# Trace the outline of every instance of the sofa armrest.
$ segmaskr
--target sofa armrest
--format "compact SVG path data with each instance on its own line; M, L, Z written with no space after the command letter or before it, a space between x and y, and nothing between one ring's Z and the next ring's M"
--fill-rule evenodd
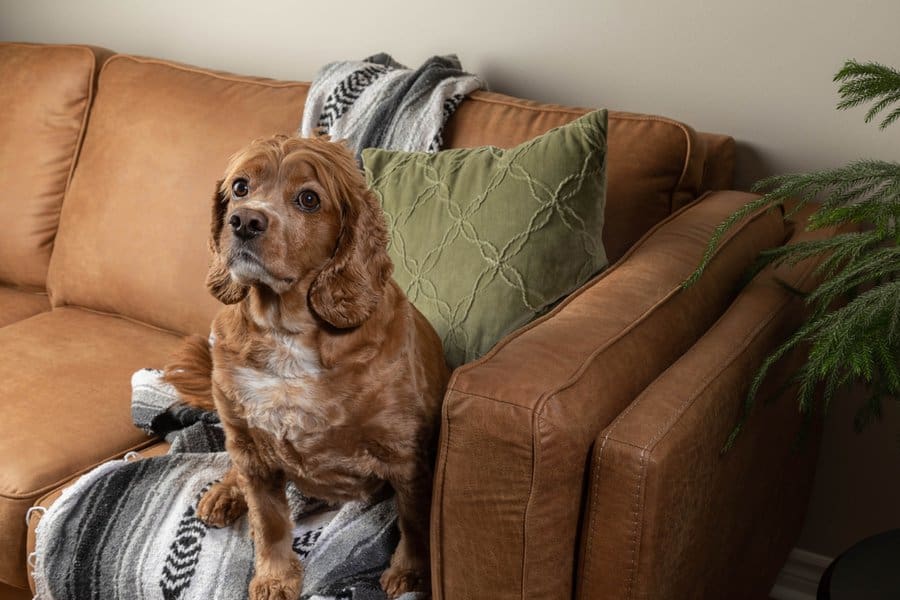
M683 291L680 284L695 268L716 225L755 196L737 192L716 192L703 197L653 228L615 265L583 287L547 315L505 338L483 358L455 371L444 400L432 516L432 585L436 598L476 598L488 593L495 598L568 597L572 596L579 520L590 448L598 435L635 397L699 338L731 302L744 271L760 250L782 243L785 233L779 212L757 212L732 230L699 283Z
M781 390L782 384L803 360L803 351L794 351L775 367L761 390L758 406L733 448L722 456L720 451L738 419L749 384L765 357L798 326L805 310L803 300L784 289L779 280L801 289L811 289L815 281L813 270L818 261L810 260L793 267L767 268L749 284L712 328L683 356L645 390L598 438L593 451L588 502L583 525L578 598L765 598L799 532L814 471L817 444L812 440L798 449L796 445L801 419L792 396L796 389ZM812 232L798 231L795 241L833 236L834 230ZM777 402L763 404L782 390ZM809 209L797 216L804 223Z

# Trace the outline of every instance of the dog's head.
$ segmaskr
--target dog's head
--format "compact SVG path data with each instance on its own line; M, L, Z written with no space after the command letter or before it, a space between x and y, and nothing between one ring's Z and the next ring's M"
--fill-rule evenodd
M254 141L232 158L222 181L218 183L214 197L210 246L213 258L206 283L213 295L226 304L238 303L247 295L250 286L265 286L281 296L314 277L308 286L307 300L312 310L322 319L337 328L355 327L366 320L377 304L393 268L386 251L387 235L382 211L376 198L368 189L351 153L343 144L316 138L304 139L279 135Z

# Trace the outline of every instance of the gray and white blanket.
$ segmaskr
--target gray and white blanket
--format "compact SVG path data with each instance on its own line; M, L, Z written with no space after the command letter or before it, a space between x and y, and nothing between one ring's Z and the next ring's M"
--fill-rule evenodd
M304 138L326 133L334 140L344 140L357 155L365 148L374 147L397 150L436 152L441 148L443 127L467 94L484 87L483 81L475 75L464 72L457 57L453 55L431 57L415 70L407 68L386 54L381 53L359 61L341 61L328 64L318 72L309 91L299 132Z
M37 598L48 600L151 600L235 600L247 597L248 584L253 574L253 550L246 515L226 529L209 528L195 516L197 502L207 488L223 476L229 465L222 431L215 414L180 405L176 391L161 381L159 371L141 370L132 377L132 412L135 424L172 442L168 455L106 462L82 477L55 502L39 521L33 563ZM293 546L305 567L302 598L310 600L373 600L386 598L378 582L399 539L393 497L368 506L355 501L336 508L305 497L289 484L287 493L295 524ZM405 594L402 600L415 600L419 594Z

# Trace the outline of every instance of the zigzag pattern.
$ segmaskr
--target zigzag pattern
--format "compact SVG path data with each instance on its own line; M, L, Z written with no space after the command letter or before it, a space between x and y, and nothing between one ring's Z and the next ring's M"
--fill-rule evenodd
M354 72L338 84L327 98L317 123L317 128L321 131L328 132L332 126L348 109L359 97L366 87L391 69L378 65L370 65Z
M197 496L194 502L188 507L178 525L175 536L165 560L159 584L165 600L179 600L190 584L196 569L202 547L202 540L205 536L208 528L196 515L195 507L201 498L214 482L205 486Z
M307 531L293 540L292 547L293 551L301 558L306 558L321 535L324 527L320 527L317 529Z
M442 123L446 124L449 119L455 112L465 97L463 94L455 94L445 99L442 108ZM440 128L429 145L427 152L432 153L439 151L443 144L443 128Z

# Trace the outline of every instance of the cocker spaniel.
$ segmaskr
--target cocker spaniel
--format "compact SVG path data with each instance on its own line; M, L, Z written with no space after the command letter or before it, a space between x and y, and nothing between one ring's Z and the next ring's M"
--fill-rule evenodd
M255 548L255 573L249 588L251 600L296 600L302 588L302 567L291 547L291 523L285 492L288 479L309 496L333 502L374 498L391 489L396 493L401 539L380 582L390 598L412 590L429 591L429 523L434 445L441 402L449 375L438 335L391 278L393 265L386 251L387 236L383 213L347 148L338 142L280 136L256 140L232 158L214 196L210 245L212 260L207 282L211 293L225 304L213 321L214 346L198 336L189 338L165 369L165 376L191 404L217 410L226 433L226 447L233 463L230 471L201 498L197 515L207 524L223 528L248 511Z

